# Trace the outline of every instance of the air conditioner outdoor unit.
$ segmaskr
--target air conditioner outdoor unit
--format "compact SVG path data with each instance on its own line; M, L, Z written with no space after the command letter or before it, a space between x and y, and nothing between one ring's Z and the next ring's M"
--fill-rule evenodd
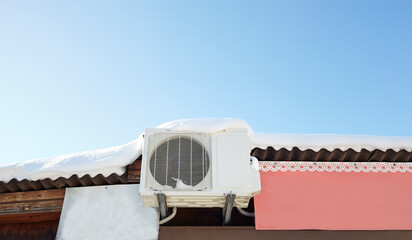
M159 207L157 196L160 192L166 196L167 207L224 207L227 194L235 195L234 206L243 208L247 207L250 199L260 192L260 179L258 170L251 166L247 129L233 129L210 134L206 133L183 131L176 131L168 129L146 129L144 136L144 144L142 162L140 193L143 203L147 207Z

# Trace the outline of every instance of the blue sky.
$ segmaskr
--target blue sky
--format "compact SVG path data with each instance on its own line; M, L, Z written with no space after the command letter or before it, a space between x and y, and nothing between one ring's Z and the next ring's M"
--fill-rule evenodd
M256 132L358 134L392 136L412 136L412 1L402 1L204 1L0 1L0 163L8 163L119 145L135 139L143 130L171 120L187 118L234 117L246 120Z

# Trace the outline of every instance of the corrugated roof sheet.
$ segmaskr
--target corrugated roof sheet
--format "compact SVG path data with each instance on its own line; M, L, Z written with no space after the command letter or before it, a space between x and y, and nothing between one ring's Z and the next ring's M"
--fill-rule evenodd
M395 151L391 149L385 151L379 150L368 151L365 148L358 152L351 149L343 151L339 149L335 149L331 151L324 149L318 151L314 151L310 149L306 150L300 150L299 148L295 147L290 150L283 148L276 150L272 147L269 147L265 149L257 148L253 149L251 154L259 160L262 161L325 161L330 162L334 161L339 162L412 162L412 152L407 151L405 150Z
M106 178L101 174L100 174L92 178L89 174L79 178L76 174L67 179L62 177L57 179L53 181L49 179L49 178L37 181L31 181L27 180L17 181L16 179L12 179L9 183L0 182L0 193L16 192L27 191L44 190L49 189L58 189L68 187L93 186L101 185L116 184L127 183L127 179L126 174L119 176L116 174L112 174Z
M135 183L140 181L140 176L141 158L139 158L134 162L127 166L127 171L120 176L114 173L105 178L101 173L93 177L89 175L85 175L79 178L77 175L73 175L69 178L65 178L61 177L55 180L52 180L48 178L46 179L35 181L24 180L20 181L13 179L7 183L0 181L0 193L20 192L27 191L45 190L52 189L59 189L69 187L93 186L104 185L122 184L131 183Z
M354 162L412 162L412 152L404 150L396 151L390 149L385 151L379 150L369 151L363 148L360 152L350 149L344 151L337 149L330 151L323 149L318 151L308 150L301 150L295 147L290 150L283 148L276 150L272 147L265 148L267 149L256 148L252 150L251 155L262 161L323 161ZM96 186L101 185L123 184L132 183L140 183L141 160L141 156L134 162L127 166L127 170L124 174L120 176L114 173L107 177L100 174L94 177L87 175L80 177L74 175L69 178L59 178L53 181L49 179L45 179L37 181L24 180L20 181L13 179L8 183L0 182L0 193L16 192L40 190L55 189L59 189L67 187Z

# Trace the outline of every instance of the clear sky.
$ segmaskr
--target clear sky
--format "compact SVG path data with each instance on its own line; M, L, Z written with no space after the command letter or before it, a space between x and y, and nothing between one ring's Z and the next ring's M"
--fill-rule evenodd
M256 132L301 133L327 133L395 136L412 136L412 1L369 1L365 0L317 1L238 1L18 1L0 1L0 163L7 163L120 145L136 139L144 130L168 121L185 118L235 117L246 120Z

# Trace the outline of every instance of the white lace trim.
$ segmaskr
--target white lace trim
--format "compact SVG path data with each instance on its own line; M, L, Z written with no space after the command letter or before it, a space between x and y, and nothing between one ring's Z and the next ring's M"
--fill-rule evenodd
M306 171L315 172L313 171L324 172L379 172L412 172L412 163L400 163L378 162L304 162L282 161L283 162L275 161L259 161L259 169L264 172L270 171L275 172L282 171L280 172L293 171L291 172L299 171L303 172Z

